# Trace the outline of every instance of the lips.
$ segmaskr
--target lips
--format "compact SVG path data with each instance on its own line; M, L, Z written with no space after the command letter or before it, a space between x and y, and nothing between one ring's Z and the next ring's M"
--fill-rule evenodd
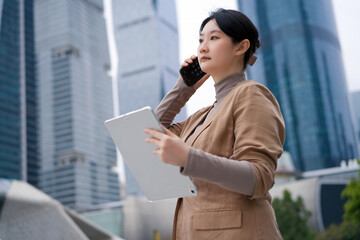
M209 60L212 58L205 56L204 56L200 58L200 61L204 61Z

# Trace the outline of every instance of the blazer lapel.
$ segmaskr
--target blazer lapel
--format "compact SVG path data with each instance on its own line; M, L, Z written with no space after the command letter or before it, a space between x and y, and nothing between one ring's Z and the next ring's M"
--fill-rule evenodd
M212 121L212 120L204 122L201 126L199 126L196 130L189 138L187 141L187 144L190 146L192 146L200 134L207 128L211 125Z
M221 109L225 103L227 98L228 98L229 94L225 97L225 98L220 104L210 117L206 119L204 123L196 129L197 126L202 122L203 122L206 117L210 111L214 106L213 104L194 124L190 129L192 130L186 134L186 143L190 146L192 146L198 137L204 130L210 126L214 118L217 114ZM233 91L234 87L231 91Z
M183 138L186 143L190 140L191 136L194 135L194 132L199 125L200 124L202 123L208 114L209 112L213 107L214 106L211 106L203 112L190 126L184 136L184 138ZM196 132L198 132L198 128ZM200 125L199 129L200 127L201 127Z

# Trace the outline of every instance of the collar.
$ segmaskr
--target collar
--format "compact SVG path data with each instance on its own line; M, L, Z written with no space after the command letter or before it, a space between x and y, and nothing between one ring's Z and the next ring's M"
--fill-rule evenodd
M219 102L230 92L232 88L240 82L241 82L247 79L245 79L245 74L243 73L238 73L230 75L229 75L219 82L215 84L214 84L216 95L215 97L217 102Z

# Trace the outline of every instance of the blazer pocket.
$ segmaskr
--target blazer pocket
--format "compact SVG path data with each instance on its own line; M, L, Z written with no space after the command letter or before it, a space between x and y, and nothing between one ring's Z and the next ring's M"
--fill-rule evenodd
M215 230L228 229L241 228L242 226L242 215L241 211L236 211L231 210L227 211L219 211L205 212L201 212L195 213L194 218L194 222L193 222L195 231L196 230Z

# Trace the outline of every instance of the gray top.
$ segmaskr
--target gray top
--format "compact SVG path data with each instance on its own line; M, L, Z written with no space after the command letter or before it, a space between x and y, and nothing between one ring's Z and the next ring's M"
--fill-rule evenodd
M232 191L247 195L252 195L255 185L255 175L252 165L247 161L238 161L214 155L192 147L191 146L187 157L185 167L181 169L181 174L191 177L195 177L210 182L214 183L222 187ZM162 124L168 128L172 122L176 114L178 113L195 91L186 85L180 77L173 89L166 95L157 108L155 112ZM244 74L236 74L229 76L214 85L216 93L216 100L212 108L206 118L211 116L234 86L240 82L245 80Z

